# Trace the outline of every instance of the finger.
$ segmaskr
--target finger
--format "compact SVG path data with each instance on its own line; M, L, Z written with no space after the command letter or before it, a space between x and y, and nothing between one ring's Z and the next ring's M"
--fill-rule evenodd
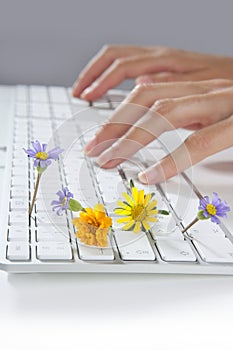
M173 98L183 96L205 93L212 89L217 85L213 82L206 81L208 82L194 83L190 82L153 84L149 85L140 85L135 88L127 98L124 103L120 105L111 118L99 131L96 135L86 146L84 151L89 156L96 157L108 147L113 144L115 139L120 137L125 134L128 129L144 115L153 104L156 101L166 98Z
M212 82L213 82L213 86L216 85L216 88L221 87L232 86L232 80L225 79L221 79L216 72L214 72L208 69L197 69L190 72L160 72L160 73L144 75L137 77L136 82L136 84L147 84L167 82L183 82L188 81L193 82L208 81L212 86Z
M95 82L84 91L81 96L83 99L90 100L94 100L100 97L106 93L109 89L120 84L124 80L128 78L134 78L140 75L152 73L162 71L169 70L175 67L176 63L177 57L161 55L150 54L143 54L128 57L124 58L119 58L114 61L112 65L108 67L100 77L94 81Z
M214 78L214 74L210 73L211 72L207 69L199 69L199 68L189 72L161 72L153 74L139 76L136 80L136 84L149 83L171 82L193 81L198 81L205 80L210 78Z
M75 97L79 97L81 93L99 77L115 60L122 57L126 57L130 55L134 55L148 51L147 48L142 48L131 46L117 46L111 45L113 46L106 46L101 49L93 58L82 71L73 86L73 94Z
M155 184L166 180L172 177L204 159L216 153L232 146L233 146L233 140L232 136L233 132L233 116L230 117L215 124L207 127L196 132L187 138L185 142L172 153L164 158L158 163L143 172L139 173L139 179L142 183Z
M233 89L227 89L224 91L221 90L217 93L212 93L207 94L190 96L179 98L162 100L155 104L148 113L139 120L135 125L131 127L121 139L108 150L101 154L97 161L99 165L105 168L111 168L117 166L124 160L129 158L140 149L162 134L163 132L200 123L203 127L210 124L215 123L231 114L233 110Z

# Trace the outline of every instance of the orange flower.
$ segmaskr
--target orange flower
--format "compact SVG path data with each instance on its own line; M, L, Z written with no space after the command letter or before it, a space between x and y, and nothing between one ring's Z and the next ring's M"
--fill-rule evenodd
M85 208L85 210L81 212L79 217L72 220L73 224L77 227L76 237L80 239L84 243L88 245L100 246L101 247L106 247L108 243L107 236L109 231L109 227L112 226L112 219L106 215L104 208L102 204L98 204L94 206L94 210L91 208Z

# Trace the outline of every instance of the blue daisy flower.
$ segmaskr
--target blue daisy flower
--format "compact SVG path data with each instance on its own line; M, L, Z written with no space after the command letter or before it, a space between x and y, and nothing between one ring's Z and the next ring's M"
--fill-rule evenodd
M214 196L211 202L208 196L206 196L200 199L200 204L198 208L198 209L202 211L202 213L203 217L207 219L210 218L212 222L217 223L215 224L220 224L220 221L218 217L227 217L227 212L230 211L230 207L228 206L226 202L221 200L216 192L213 192Z
M59 197L59 199L57 200L53 200L51 203L51 204L53 207L53 211L56 211L57 215L62 215L62 211L64 211L68 209L69 205L70 199L73 198L73 194L69 191L67 187L64 188L56 193Z
M56 147L49 151L46 151L47 147L47 144L41 144L37 139L36 141L32 141L32 143L33 149L23 149L28 156L35 159L34 162L34 166L36 167L40 166L41 168L45 168L51 164L53 160L57 160L59 156L59 154L63 152L63 151L60 147Z

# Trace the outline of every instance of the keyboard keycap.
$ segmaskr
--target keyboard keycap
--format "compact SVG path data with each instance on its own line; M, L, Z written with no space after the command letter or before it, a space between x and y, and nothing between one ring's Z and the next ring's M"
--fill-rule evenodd
M183 239L183 235L180 230L177 226L176 222L172 215L170 213L168 216L159 214L157 217L158 221L154 223L150 230L152 236L155 240L159 237L167 237L169 236L170 238L176 236L176 238L178 238Z
M40 260L55 260L68 261L72 260L73 256L72 251L70 244L62 243L53 243L39 242L37 245L37 258Z
M171 262L194 262L196 261L196 257L187 241L178 239L159 239L156 241L156 245L160 253L161 257L164 261Z
M16 186L14 187L18 186L22 186L27 188L28 186L28 181L27 174L24 175L26 176L16 176L12 178L12 185L13 187Z
M188 231L189 235L193 238L193 243L200 255L203 260L209 263L233 263L233 245L229 239L225 237L224 233L219 226L211 222L207 222L199 221L193 228Z
M23 212L21 211L11 211L9 215L9 225L20 224L24 224L28 222L28 211Z
M16 88L16 97L17 101L21 101L26 102L28 98L28 87L23 85L18 85Z
M49 90L50 100L51 98L52 103L65 103L65 104L69 103L68 96L65 88L61 87L50 87Z
M19 102L21 103L17 103L16 106L16 116L23 117L27 117L28 113L28 105L25 103Z
M18 187L13 187L11 191L11 198L19 198L21 199L23 197L27 198L28 196L28 192L27 188L26 188L22 186L16 186Z
M41 226L37 228L37 241L40 242L46 242L50 241L57 242L69 242L70 239L68 229L66 228L60 230L55 227L51 226Z
M141 233L137 234L131 231L122 231L118 230L120 231L115 231L114 234L120 254L122 260L126 260L131 261L129 260L151 261L156 260L154 251L153 250L145 233Z
M110 243L109 242L108 247L101 248L92 246L88 246L78 241L77 242L80 259L88 261L113 261L114 259L114 254L112 249L110 245Z
M20 224L16 225L13 225L9 227L8 232L8 240L11 241L22 241L26 242L29 241L29 229L27 225L25 224L18 225Z
M49 215L46 211L42 212L43 211L39 212L38 211L36 219L37 227L51 225L63 226L67 226L67 222L66 215L58 216L55 212L51 212L51 215Z
M44 103L35 103L35 102L31 104L31 109L30 111L32 118L42 118L49 119L50 117L50 109L48 104Z
M7 259L11 260L12 261L28 261L30 258L30 249L28 244L23 242L10 242L7 247Z
M188 225L194 218L195 214L198 210L199 200L198 198L192 190L192 189L180 174L172 179L165 182L165 183L160 184L171 206L174 210L178 218L183 222L184 226Z
M48 102L48 96L46 87L42 86L30 86L30 100L34 102L40 102L44 103Z
M23 198L12 198L12 199L10 203L10 210L13 210L24 211L28 210L29 206L28 200L29 199L21 197Z

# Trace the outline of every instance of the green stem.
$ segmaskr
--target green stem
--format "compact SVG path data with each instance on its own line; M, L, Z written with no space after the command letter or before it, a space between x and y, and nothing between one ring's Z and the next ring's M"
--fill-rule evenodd
M199 221L198 217L196 217L187 227L182 230L182 233L184 233L192 226Z
M30 217L32 212L35 201L39 186L39 184L42 173L38 173L37 176L36 184L35 187L33 196L31 204L29 210L29 217Z

